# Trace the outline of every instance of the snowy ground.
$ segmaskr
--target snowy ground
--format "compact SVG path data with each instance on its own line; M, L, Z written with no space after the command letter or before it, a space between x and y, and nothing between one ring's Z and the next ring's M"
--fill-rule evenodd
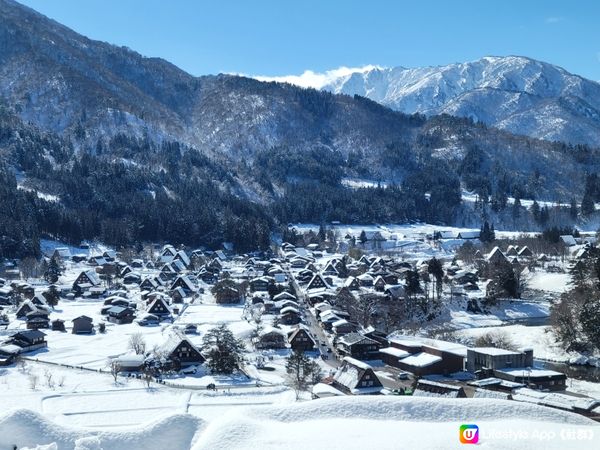
M49 417L58 424L96 428L132 426L176 413L189 413L204 420L213 420L232 407L286 403L294 401L294 393L282 386L257 387L253 385L238 385L220 388L216 392L204 390L177 389L153 383L149 389L142 380L120 377L116 385L111 375L66 368L58 368L40 363L28 362L25 369L13 367L0 369L0 394L3 410L26 408ZM48 369L52 375L53 386L49 386L46 376ZM32 388L31 379L37 375L37 386Z
M476 424L479 428L479 444L487 448L530 449L543 447L548 449L597 448L600 443L600 428L591 421L580 416L537 406L492 399L443 399L396 397L367 397L325 399L290 405L238 408L207 421L200 420L190 415L171 415L143 427L99 432L88 429L75 429L57 425L32 412L21 410L0 417L0 448L10 448L14 445L34 447L40 444L54 444L61 449L123 449L142 448L149 450L169 448L173 450L194 449L304 449L309 448L350 449L376 448L380 449L413 448L462 448L459 438L459 427L463 424Z
M555 293L562 293L569 289L569 283L571 278L568 273L550 273L541 271L531 274L527 281L527 287L530 289Z

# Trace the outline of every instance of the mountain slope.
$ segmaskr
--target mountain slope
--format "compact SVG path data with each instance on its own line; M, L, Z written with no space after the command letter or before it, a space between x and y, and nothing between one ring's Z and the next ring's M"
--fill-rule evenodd
M336 93L358 94L405 113L420 113L431 115L444 113L466 117L516 133L539 138L600 146L600 84L569 73L560 67L523 57L486 57L477 61L444 66L407 69L402 67L361 69L329 80L317 87Z
M270 232L291 221L324 222L334 220L356 223L420 220L435 223L475 223L506 210L506 196L565 201L582 198L587 173L600 170L600 151L585 147L537 140L448 115L429 117L395 111L365 97L344 95L230 75L193 77L163 60L144 57L128 49L88 39L11 0L0 0L0 182L0 255L13 257L34 253L39 235L72 241L99 238L114 246L169 239L174 243L215 246L224 241L233 242L240 251L268 246ZM383 181L391 187L352 190L344 185L345 178ZM461 205L461 190L467 188L485 200L473 211ZM532 227L545 227L555 219L544 213L544 220ZM600 202L600 186L592 190ZM508 212L506 223L517 226ZM564 216L557 210L556 223ZM33 241L22 244L27 235Z

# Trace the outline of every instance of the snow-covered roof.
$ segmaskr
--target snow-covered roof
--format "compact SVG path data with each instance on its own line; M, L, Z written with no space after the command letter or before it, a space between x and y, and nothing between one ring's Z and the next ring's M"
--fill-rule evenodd
M282 329L270 326L265 326L259 333L260 336L262 336L273 333L281 335L285 337L287 337L285 331L282 330Z
M292 306L286 306L280 310L280 314L291 313L299 314L299 310L296 308Z
M478 353L492 356L511 355L517 355L521 353L519 352L513 351L499 348L491 347L476 347L469 349Z
M526 376L529 378L545 377L549 377L564 376L563 373L551 370L521 367L522 368L510 368L496 369L496 371L508 374L515 376Z
M288 299L296 301L298 299L293 294L284 291L274 296L273 299L274 301L278 301Z
M126 354L120 356L116 358L120 365L127 367L137 367L143 365L145 359L145 355L130 354Z
M442 360L442 358L438 356L423 352L421 352L407 357L402 360L403 364L409 365L415 367L426 367L438 362Z
M400 359L410 355L410 353L406 351L393 347L388 347L380 349L380 353L383 353Z
M318 383L313 386L312 393L316 396L320 398L336 396L341 396L346 395L342 392L331 385L323 383Z
M366 370L373 368L368 364L354 358L346 356L342 360L346 362L362 369Z
M573 246L577 245L575 238L571 235L561 235L560 238L563 243L568 246Z

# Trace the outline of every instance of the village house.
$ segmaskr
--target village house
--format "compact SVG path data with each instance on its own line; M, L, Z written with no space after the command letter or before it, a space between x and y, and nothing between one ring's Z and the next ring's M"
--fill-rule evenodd
M129 354L125 354L127 355L122 355L116 358L117 364L118 364L119 372L138 372L144 368L145 364L145 355Z
M372 360L379 359L379 353L380 343L359 333L352 332L341 337L337 341L337 350L340 355L350 357L361 360Z
M467 357L466 368L469 372L474 373L480 370L492 370L505 368L524 367L533 367L533 349L525 349L522 351L515 351L492 347L476 347L467 349Z
M264 277L260 277L252 279L249 283L251 292L264 292L268 291L269 284L273 282L274 281L270 278L265 276Z
M329 285L326 281L321 274L315 274L306 287L306 291L312 290L315 289L328 289Z
M109 322L117 324L121 324L132 323L135 316L135 311L129 307L117 306L112 306L107 312Z
M155 277L146 277L140 284L140 289L150 291L156 290L160 285L159 280Z
M200 352L188 338L183 335L173 333L160 348L160 353L164 355L166 359L175 364L176 366L185 367L192 365L198 365L204 363L205 359Z
M14 334L8 339L7 344L12 345L19 347L19 353L24 353L47 347L47 342L45 339L46 334L38 330L29 330L25 331L20 331Z
M83 290L89 289L89 288L98 286L102 283L96 271L92 270L88 270L80 273L80 274L76 279L73 284L73 288L74 290L78 289Z
M382 354L385 359L386 363L392 366L419 376L434 374L449 374L464 370L464 361L466 354L466 347L462 345L436 340L426 340L414 339L406 337L389 338L390 347L384 349Z
M180 275L172 284L170 289L173 290L177 288L180 288L184 290L186 294L190 294L196 291L196 288L188 276L184 275Z
M421 379L417 381L417 385L413 393L413 396L418 397L432 397L455 398L466 398L466 394L463 387L455 385Z
M286 347L287 341L286 335L284 331L280 329L272 327L265 327L254 340L255 345L256 349L282 349Z
M279 319L281 324L288 325L295 325L301 322L301 319L299 311L297 308L290 306L286 306L280 310Z
M93 319L87 316L83 315L72 320L72 334L89 334L93 333Z
M350 395L362 395L367 394L371 395L381 393L383 386L371 366L363 362L350 357L345 357L341 365L334 375L332 382L332 386L344 393Z
M38 311L33 311L27 314L26 321L26 325L27 329L37 330L43 328L49 328L50 324L49 315L47 311L41 310L36 310Z
M292 350L297 351L312 351L315 349L316 345L314 340L306 328L300 326L289 333L288 337L288 341Z
M353 332L357 331L357 326L350 322L345 319L341 319L332 323L332 329L333 333L337 336L342 336L347 334Z
M66 331L65 324L64 320L60 319L56 319L51 322L51 329L54 331L62 331L62 332Z
M187 296L185 290L180 287L177 287L170 292L170 297L172 301L172 303L176 304L180 304L184 303L184 300Z
M171 309L165 301L162 296L155 298L149 305L146 311L149 315L150 314L154 315L160 318L165 318L171 316Z
M467 371L486 377L491 376L514 383L522 383L535 389L564 390L566 386L566 375L556 371L534 368L533 349L525 349L514 351L491 347L479 347L467 349Z

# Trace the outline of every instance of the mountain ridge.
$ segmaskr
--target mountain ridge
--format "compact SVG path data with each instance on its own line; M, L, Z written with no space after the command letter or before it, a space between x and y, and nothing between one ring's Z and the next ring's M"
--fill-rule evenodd
M473 119L518 134L544 139L600 146L600 84L579 75L573 74L558 66L523 56L487 56L474 61L435 66L409 68L401 67L378 67L347 69L343 75L335 77L336 70L326 72L330 81L313 87L337 93L362 95L405 114L420 113L430 116L444 113ZM304 81L300 77L274 77L270 79L290 82L302 85ZM258 77L266 81L270 77Z

